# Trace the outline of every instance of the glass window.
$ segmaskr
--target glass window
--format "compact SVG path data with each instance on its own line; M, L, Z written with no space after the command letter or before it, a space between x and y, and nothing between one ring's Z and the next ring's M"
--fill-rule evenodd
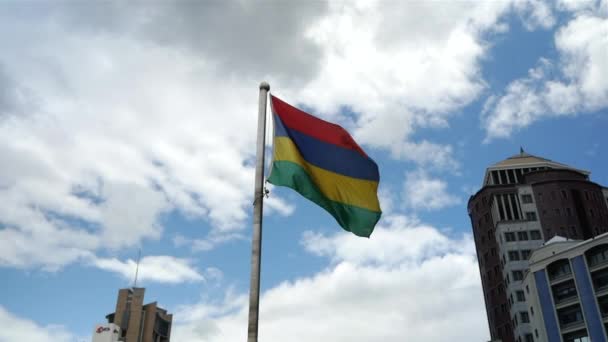
M525 215L526 215L526 219L530 221L535 221L537 220L537 216L535 212L526 212Z
M509 251L508 253L510 262L511 261L515 261L520 260L520 256L518 251Z
M530 250L522 250L521 253L522 260L528 260L530 256L531 252Z
M552 280L566 276L571 274L571 272L569 260L566 259L562 259L557 261L548 266L549 279Z
M518 302L521 302L525 301L525 295L523 291L519 290L517 291L516 292L516 297Z
M518 238L521 242L522 241L528 240L528 235L527 231L522 231L518 232Z
M597 271L592 273L592 280L594 284L596 291L598 291L607 287L608 287L608 269L603 269L599 271Z
M571 306L558 310L558 316L560 324L562 327L579 323L583 323L583 316L581 310L580 305L576 304L576 305Z
M512 271L513 276L513 280L518 281L524 280L523 279L523 272L519 270L514 270L516 271Z
M543 239L541 237L540 231L536 230L532 230L531 232L530 230L530 236L531 240L539 240Z
M505 238L507 242L515 241L516 240L515 238L515 234L512 232L506 232L505 234Z
M528 194L524 194L523 196L522 194L522 202L525 203L533 203L532 195Z
M525 337L525 342L534 342L534 338L532 334L526 334Z
M591 267L604 263L608 260L608 245L601 245L591 249L586 253L589 266Z
M577 293L574 281L572 279L567 281L559 284L552 287L553 296L556 303L560 303L568 300L577 296Z
M529 320L529 316L527 312L520 312L521 322L523 323L527 323L531 322Z

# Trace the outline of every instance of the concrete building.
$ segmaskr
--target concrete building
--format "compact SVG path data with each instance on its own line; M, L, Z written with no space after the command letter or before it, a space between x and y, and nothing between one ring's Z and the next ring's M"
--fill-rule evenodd
M120 289L118 296L116 307L116 311L107 315L108 323L113 324L120 328L120 337L117 341L132 342L169 342L170 338L172 319L172 314L168 314L167 311L157 306L156 302L143 305L145 288L134 288Z
M546 342L606 342L608 323L608 233L584 241L572 240L557 236L535 251L530 258L529 272L525 275L524 284L529 304L530 317L534 331L535 341Z
M553 237L558 235L573 239L588 239L608 231L608 208L607 204L608 190L589 180L589 172L526 153L522 149L519 153L487 168L481 189L469 199L468 210L474 235L491 338L509 342L524 342L535 341L534 332L530 322L529 307L523 285L524 275L529 265L528 259L534 250Z
M112 323L108 323L106 324L99 324L94 327L92 338L92 342L118 342L121 335L120 327Z

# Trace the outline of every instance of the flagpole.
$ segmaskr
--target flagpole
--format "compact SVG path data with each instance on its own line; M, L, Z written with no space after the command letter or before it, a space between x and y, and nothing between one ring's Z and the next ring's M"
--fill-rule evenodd
M262 228L263 204L264 165L265 136L267 96L270 86L266 81L259 84L259 100L257 140L256 163L255 179L254 202L253 224L252 245L251 270L248 327L248 337L247 342L258 342L258 336L259 299L260 285L260 271Z

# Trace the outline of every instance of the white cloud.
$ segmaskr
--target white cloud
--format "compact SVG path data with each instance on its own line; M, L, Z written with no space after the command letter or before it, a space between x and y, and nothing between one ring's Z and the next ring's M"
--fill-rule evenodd
M173 243L176 247L180 247L187 246L194 252L209 251L222 244L230 241L246 239L245 235L238 233L231 233L227 234L221 233L223 234L211 234L204 238L200 239L190 239L178 234L173 239Z
M138 274L138 282L143 283L150 282L154 282L174 284L178 283L203 281L205 278L197 269L193 267L191 261L170 256L145 256L140 262ZM91 261L92 265L100 269L117 273L126 280L133 281L136 270L136 260L129 259L123 262L115 258L107 259L101 258L97 258ZM217 269L212 269L212 273L214 277L218 275Z
M527 77L511 82L502 96L489 98L486 103L482 117L483 125L487 133L486 141L496 138L509 137L513 132L526 127L539 120L557 116L574 116L585 113L597 111L608 107L608 79L602 75L608 75L608 17L583 11L556 33L555 42L560 58L558 63L543 58L539 60L538 66L530 70Z
M553 13L550 3L540 0L530 0L526 1L514 1L515 10L524 16L522 18L525 28L529 30L533 30L539 27L546 29L550 28L554 25L556 20Z
M448 192L447 183L441 179L433 178L423 170L418 170L407 173L404 185L403 199L405 206L415 210L434 210L439 209L460 203L460 199Z
M76 342L76 337L69 332L62 326L54 325L41 326L33 321L16 316L5 309L4 307L0 306L0 324L3 328L0 331L0 341L3 342L62 342Z
M0 57L0 186L1 216L0 265L56 269L104 249L122 248L162 237L161 214L173 211L207 221L210 236L238 236L243 231L251 205L258 81L266 78L286 100L311 106L322 116L345 124L362 144L390 151L395 158L412 161L422 166L450 170L458 169L451 146L413 138L418 128L448 128L450 115L477 98L485 86L479 66L489 47L483 40L484 33L495 30L503 15L514 9L510 2L442 3L373 2L282 4L259 7L243 1L218 4L146 3L147 7L117 2L106 2L89 6L57 3L47 5L48 11L33 11L31 6L11 5L0 10L0 35L5 51ZM270 214L290 215L295 207L282 199L272 196L267 202ZM339 115L344 105L355 114L349 118ZM54 251L52 258L45 257L47 251Z
M260 327L260 341L371 341L380 340L389 342L407 340L420 341L482 341L488 338L478 271L471 238L451 239L431 227L405 217L393 216L383 220L387 225L378 227L370 239L362 239L349 234L339 233L329 236L307 233L302 241L308 250L318 255L327 256L334 261L330 267L314 275L286 282L264 292L261 298ZM247 297L229 291L223 300L184 306L177 310L173 334L179 341L236 341L246 338Z

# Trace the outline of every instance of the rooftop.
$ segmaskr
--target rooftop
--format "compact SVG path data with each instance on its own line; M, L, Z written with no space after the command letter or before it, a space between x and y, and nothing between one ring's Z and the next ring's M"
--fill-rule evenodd
M546 166L551 168L560 169L568 169L583 173L583 174L587 174L591 173L588 171L577 169L565 164L560 163L544 158L530 154L524 151L523 148L520 148L520 153L516 154L490 166L489 169L501 169L518 167L533 166Z

